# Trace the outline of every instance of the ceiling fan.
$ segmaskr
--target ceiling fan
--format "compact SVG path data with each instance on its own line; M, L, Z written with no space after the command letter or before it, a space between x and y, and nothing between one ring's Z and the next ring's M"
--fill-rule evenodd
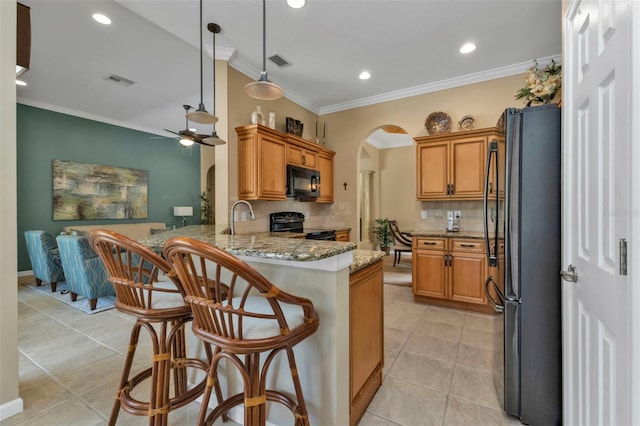
M167 129L163 129L166 131L180 137L179 142L184 146L189 146L194 144L192 143L196 143L207 146L216 146L213 144L211 144L204 141L205 139L210 137L210 135L204 134L198 134L188 129L188 119L185 115L185 129L177 132ZM191 109L194 109L189 105L182 105L187 115Z

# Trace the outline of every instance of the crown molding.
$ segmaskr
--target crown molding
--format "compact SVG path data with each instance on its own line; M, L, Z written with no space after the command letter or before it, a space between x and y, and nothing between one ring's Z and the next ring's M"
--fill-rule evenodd
M319 109L319 115L323 115L355 108L362 107L424 94L467 85L510 76L523 73L529 70L532 65L532 61L528 61L489 70L426 84L381 94L343 103L325 106ZM546 63L552 60L558 63L562 63L562 58L561 54L555 55L538 59L538 63Z

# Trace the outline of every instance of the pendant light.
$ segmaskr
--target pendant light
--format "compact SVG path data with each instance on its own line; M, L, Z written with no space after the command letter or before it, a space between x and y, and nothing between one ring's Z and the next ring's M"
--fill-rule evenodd
M218 24L212 23L207 24L207 29L212 33L213 37L213 49L212 51L213 61L213 114L215 117L216 86L216 59L215 55L216 51L215 46L215 35L221 32L221 28ZM222 145L226 143L224 140L218 137L216 130L215 121L213 124L213 130L211 136L203 139L202 142L208 145Z
M203 101L203 53L202 30L203 23L202 22L202 16L203 2L204 1L200 0L200 19L199 23L200 29L200 101L198 109L193 112L187 113L187 119L194 122L202 124L213 124L219 120L216 116L211 114L206 111Z
M260 100L275 100L281 98L283 93L282 88L268 80L266 68L266 0L263 0L263 68L260 74L260 78L256 81L248 84L244 87L245 92L252 98Z

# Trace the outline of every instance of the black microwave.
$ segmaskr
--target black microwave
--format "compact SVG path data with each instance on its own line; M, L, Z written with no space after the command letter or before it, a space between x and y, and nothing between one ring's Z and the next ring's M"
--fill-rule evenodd
M295 166L289 165L287 167L287 197L294 197L300 199L316 199L320 194L320 172L316 170Z

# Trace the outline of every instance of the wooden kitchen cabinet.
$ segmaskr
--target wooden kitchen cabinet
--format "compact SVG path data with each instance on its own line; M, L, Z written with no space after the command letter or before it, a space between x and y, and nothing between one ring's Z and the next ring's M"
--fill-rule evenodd
M349 319L350 327L349 333L350 347L350 425L356 425L360 419L382 382L382 369L384 364L383 283L383 261L379 260L374 263L350 275Z
M346 242L350 241L350 231L346 230L341 230L343 231L336 231L336 241L339 241Z
M334 163L333 163L335 152L323 149L318 154L318 169L320 172L320 195L315 202L324 203L334 203Z
M286 134L258 124L236 127L238 138L238 198L244 200L286 200L287 184L286 180L288 164L304 167L320 171L320 195L316 202L327 203L333 203L333 175L334 169L333 164L335 152L316 145L292 134Z
M412 285L414 295L444 299L448 299L447 282L447 272L445 263L446 259L446 239L442 238L413 238L412 273Z
M487 300L484 289L484 284L489 272L488 263L483 240L476 239L413 237L412 286L415 301L490 313L494 312ZM504 256L500 252L499 261L503 272L504 264ZM496 270L495 276L500 277Z
M486 305L486 299L484 293L484 282L487 277L486 270L488 264L483 241L479 240L473 240L451 239L451 251L449 263L450 283L451 285L450 300L462 302Z
M483 195L486 169L486 160L489 141L500 138L504 141L501 131L497 128L484 129L415 138L417 145L416 149L417 167L416 171L417 195L417 200L482 199ZM495 187L495 183L491 183L491 187Z
M311 169L317 169L317 163L318 151L317 146L308 143L293 135L286 135L287 149L287 164L294 165Z
M260 126L260 131L256 131L258 125L237 128L238 134L238 198L242 200L254 200L258 199L269 200L286 200L286 145L279 133L267 128Z

